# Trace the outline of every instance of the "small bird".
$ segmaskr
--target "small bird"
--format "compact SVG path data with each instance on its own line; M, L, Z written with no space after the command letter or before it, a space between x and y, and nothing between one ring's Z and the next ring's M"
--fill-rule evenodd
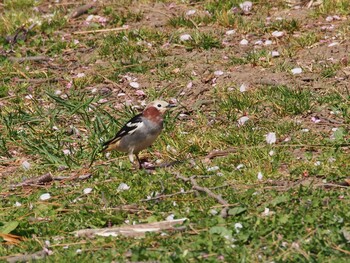
M141 169L142 165L140 160L137 154L148 147L154 142L161 132L163 128L163 116L168 109L175 106L174 104L170 104L164 101L159 100L155 100L147 105L143 112L135 116L126 123L117 133L114 138L104 143L103 146L102 152L108 152L106 151L116 150L128 153L130 162L134 163L134 159L133 155L134 153L139 164L139 168Z

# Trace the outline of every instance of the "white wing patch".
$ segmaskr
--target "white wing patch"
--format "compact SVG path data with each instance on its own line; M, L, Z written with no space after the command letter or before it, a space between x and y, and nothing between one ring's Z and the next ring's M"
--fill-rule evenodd
M141 122L136 122L138 123L127 123L126 126L132 128L130 127L135 127L135 128L127 132L129 133L126 133L130 135L132 134L136 131L140 129L143 129L141 128L145 125Z

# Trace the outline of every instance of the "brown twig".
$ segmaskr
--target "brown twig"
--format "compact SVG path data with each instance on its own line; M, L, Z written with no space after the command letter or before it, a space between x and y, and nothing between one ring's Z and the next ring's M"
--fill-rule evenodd
M50 58L46 56L29 56L27 57L8 57L8 60L12 62L23 63L21 62L30 61L46 61L50 60Z
M209 188L198 185L197 181L195 180L196 176L192 176L188 178L183 176L179 174L177 174L176 177L176 179L180 179L184 181L185 182L191 182L192 186L193 189L202 192L204 192L209 196L213 198L219 202L220 204L224 205L220 213L220 215L224 218L228 216L228 210L230 205L226 200L221 197L221 195L218 195L212 192Z
M165 230L169 231L170 230L176 230L176 226L184 223L188 219L184 218L180 218L182 219L177 219L169 221L165 221L149 223L134 225L127 225L118 227L114 227L98 229L84 229L73 232L76 237L83 237L104 236L118 236L120 235L128 237L142 237L148 232L159 232Z
M98 30L94 30L80 31L73 32L73 34L85 34L102 33L118 31L122 31L130 29L127 27L118 27L118 28L102 29Z
M47 183L54 181L58 181L69 180L73 178L71 177L64 177L60 176L54 177L50 174L52 173L48 173L41 176L36 177L28 179L23 182L17 184L11 185L11 188L21 187L22 186L39 185ZM85 174L74 178L74 179L85 180L91 177L91 174Z
M11 256L6 258L7 262L11 262L9 263L16 262L29 262L44 258L52 253L53 252L45 248L41 251L39 251L32 254L24 254L15 256Z

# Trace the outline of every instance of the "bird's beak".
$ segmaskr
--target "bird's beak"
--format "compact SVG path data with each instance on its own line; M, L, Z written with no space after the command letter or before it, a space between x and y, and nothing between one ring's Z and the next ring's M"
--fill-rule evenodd
M169 104L165 107L170 108L177 107L177 105L175 104Z

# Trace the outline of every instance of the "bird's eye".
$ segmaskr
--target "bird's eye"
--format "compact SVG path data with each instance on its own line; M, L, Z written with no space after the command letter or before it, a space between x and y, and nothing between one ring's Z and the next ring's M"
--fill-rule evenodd
M161 104L159 104L156 106L160 108L161 106Z

